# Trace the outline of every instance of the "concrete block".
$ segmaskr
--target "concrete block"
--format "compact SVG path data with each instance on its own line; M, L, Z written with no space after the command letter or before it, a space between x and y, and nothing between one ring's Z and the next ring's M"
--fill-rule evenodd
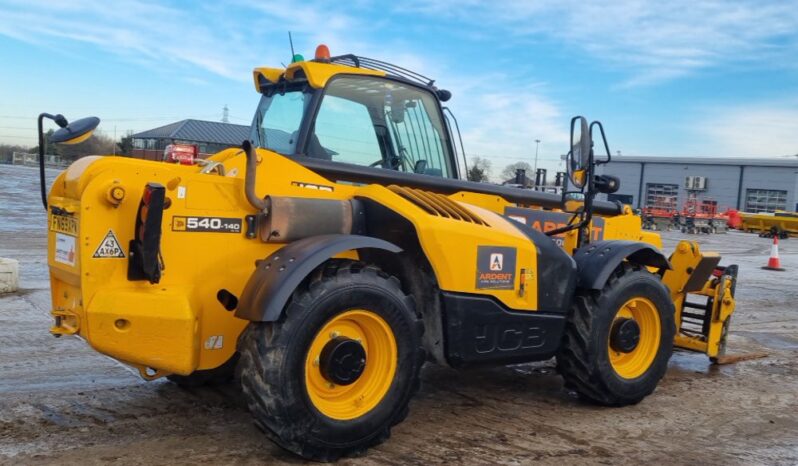
M19 261L12 259L0 258L0 293L9 293L17 291L19 287Z

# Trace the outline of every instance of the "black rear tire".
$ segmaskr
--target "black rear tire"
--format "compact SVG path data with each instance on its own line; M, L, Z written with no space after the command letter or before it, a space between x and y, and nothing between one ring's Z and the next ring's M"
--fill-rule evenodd
M420 387L420 370L426 358L421 339L424 328L414 310L413 300L402 292L399 281L376 268L357 262L332 261L317 270L309 280L294 293L279 322L252 322L242 335L239 344L241 355L238 371L245 399L257 425L278 445L307 459L319 461L333 461L343 456L357 455L389 438L391 427L407 417L409 401ZM396 371L388 390L375 406L363 414L348 420L334 419L322 413L312 400L306 381L306 362L311 344L325 325L337 316L354 309L365 309L376 314L388 324L395 340L397 350Z
M558 370L565 380L566 387L573 389L584 399L603 405L622 406L637 403L654 391L658 383L665 373L672 351L675 332L674 315L674 306L667 289L657 276L639 267L624 264L615 271L602 290L578 290L566 328L562 345L556 357ZM627 301L635 298L644 298L654 304L659 320L660 338L652 361L642 374L633 378L620 376L611 362L609 343L611 330L618 311Z

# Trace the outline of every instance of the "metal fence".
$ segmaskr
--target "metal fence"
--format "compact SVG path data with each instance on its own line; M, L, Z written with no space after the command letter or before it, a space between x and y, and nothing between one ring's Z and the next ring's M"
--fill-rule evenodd
M19 152L14 152L9 155L0 156L0 163L4 164L30 166L34 167L39 165L39 158L38 154ZM65 168L69 166L71 162L58 155L45 155L45 166L52 168Z

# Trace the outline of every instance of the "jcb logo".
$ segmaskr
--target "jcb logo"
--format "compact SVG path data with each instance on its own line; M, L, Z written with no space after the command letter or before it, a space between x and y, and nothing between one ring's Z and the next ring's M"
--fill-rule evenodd
M504 256L500 253L493 253L490 257L490 271L502 271L503 267L503 262Z
M173 219L173 223L172 227L173 231L184 231L186 230L186 226L185 217L174 217Z
M538 348L544 346L546 342L546 332L543 328L526 324L514 324L488 324L477 327L474 337L474 351L481 354L497 352L510 352L525 349Z

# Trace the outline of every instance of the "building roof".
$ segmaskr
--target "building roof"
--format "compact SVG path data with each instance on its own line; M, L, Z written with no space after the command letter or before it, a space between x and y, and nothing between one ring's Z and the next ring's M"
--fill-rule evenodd
M798 157L770 158L744 157L668 157L646 156L613 156L610 163L651 163L674 164L696 164L707 165L762 166L783 167L798 168Z
M171 139L195 142L213 143L237 146L250 137L250 126L240 125L220 122L186 119L171 124L134 134L131 138L142 139Z

